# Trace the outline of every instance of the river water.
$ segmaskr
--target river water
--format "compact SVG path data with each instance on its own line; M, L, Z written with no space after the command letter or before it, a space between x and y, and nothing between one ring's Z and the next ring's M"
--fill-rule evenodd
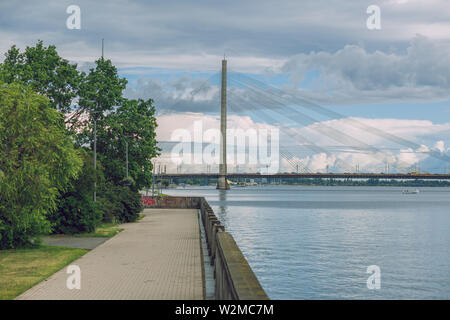
M237 187L227 191L219 191L212 187L191 187L163 190L166 194L184 196L204 196L228 231L232 234L270 298L275 299L450 299L450 188L420 188L420 194L402 194L402 188L390 187L333 187L311 186L272 186ZM366 269L374 264L380 268L380 289L368 289L367 280L371 275Z

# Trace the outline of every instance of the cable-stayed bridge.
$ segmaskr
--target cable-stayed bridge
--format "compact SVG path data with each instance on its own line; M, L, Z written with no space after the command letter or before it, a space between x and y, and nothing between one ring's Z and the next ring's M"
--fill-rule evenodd
M193 177L218 178L218 189L228 189L227 179L258 178L316 178L407 179L434 179L447 180L450 176L446 170L441 170L442 174L421 172L418 161L411 161L407 155L421 155L432 158L447 168L450 163L450 157L441 151L427 148L420 144L382 129L358 118L350 118L335 111L299 97L295 90L277 88L242 73L234 72L227 72L227 62L224 58L222 62L222 72L212 75L205 83L206 87L212 82L220 82L220 116L220 160L217 173L212 173L212 165L205 165L206 171L202 173L189 168L189 164L182 164L186 173L176 173L168 173L159 167L158 176L170 178ZM227 154L229 146L227 142L227 117L230 114L249 117L280 131L278 151L280 165L288 165L270 173L263 171L267 164L257 169L242 171L245 165L240 166L241 172L229 173L230 166L227 162ZM359 164L345 157L335 159L336 149L339 153L358 154L374 159L380 163L381 169L362 172ZM314 155L333 160L331 165L318 169L315 165ZM332 149L319 141L327 141L336 144ZM194 96L205 88L200 86L190 93ZM386 146L381 147L372 141L385 141ZM253 128L242 126L240 130L248 130ZM345 127L335 125L338 120ZM244 152L249 153L248 145Z

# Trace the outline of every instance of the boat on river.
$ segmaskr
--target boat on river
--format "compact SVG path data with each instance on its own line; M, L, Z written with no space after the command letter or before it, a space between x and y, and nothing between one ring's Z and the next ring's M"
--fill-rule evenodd
M406 189L401 192L404 194L418 194L420 193L419 189L412 190Z

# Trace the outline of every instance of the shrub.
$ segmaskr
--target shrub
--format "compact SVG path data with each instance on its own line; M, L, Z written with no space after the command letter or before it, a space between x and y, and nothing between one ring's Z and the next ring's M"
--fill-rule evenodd
M93 196L95 176L95 170L93 166L92 155L90 151L83 149L77 149L83 161L83 166L80 174L77 179L72 179L71 183L70 190L64 194L59 199L57 211L47 216L52 225L52 229L54 233L71 234L89 232L94 232L96 227L101 220L102 214L99 208L101 207L93 201ZM101 164L98 162L97 174L100 184L103 179Z
M141 197L139 193L130 189L129 187L123 186L118 186L111 183L107 183L102 190L99 203L101 207L104 222L110 222L113 220L120 223L136 221L139 216L139 214L142 210Z
M58 210L47 218L52 224L53 233L58 233L69 234L94 232L96 227L102 218L101 213L97 208L93 200L89 197L77 195L79 194L68 193L61 198L59 203Z
M139 216L139 214L143 209L141 201L141 195L137 192L133 191L129 188L125 187L122 187L122 191L120 194L120 200L122 204L124 209L119 219L120 222L132 222L136 221Z
M116 217L115 210L119 211L115 203L104 197L97 197L97 206L99 210L100 214L101 212L102 221L108 223L115 222L115 215Z
M28 220L29 226L24 226L23 224L19 225L14 225L14 223L5 218L0 211L0 248L28 248L37 246L41 241L39 235L43 233L47 233L50 229L49 224L42 216L34 215L29 215Z

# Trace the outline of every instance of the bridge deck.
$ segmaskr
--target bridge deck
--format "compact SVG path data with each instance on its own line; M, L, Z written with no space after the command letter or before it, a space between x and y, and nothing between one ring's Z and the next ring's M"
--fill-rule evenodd
M315 178L338 179L368 179L372 178L377 179L408 179L413 180L417 179L438 180L450 180L450 174L400 174L392 173L388 174L382 173L281 173L271 174L249 173L227 173L227 178L231 179L238 178L252 178L256 179L261 178L266 178L270 179L275 178ZM177 174L173 173L164 173L156 176L157 179L195 178L219 178L220 175L215 173L181 173Z
M146 209L144 218L138 222L123 225L124 231L102 244L71 264L79 266L81 270L81 289L68 290L66 283L68 276L66 267L49 278L22 294L16 299L158 299L204 299L200 234L197 210L185 209Z

